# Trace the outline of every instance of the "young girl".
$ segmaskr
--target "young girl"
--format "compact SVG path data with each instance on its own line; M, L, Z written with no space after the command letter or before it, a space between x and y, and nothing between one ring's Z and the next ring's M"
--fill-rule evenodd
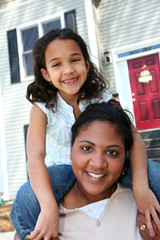
M28 86L27 93L27 99L34 104L31 110L27 141L28 170L32 188L38 200L33 201L33 194L28 185L28 192L25 187L19 191L15 200L11 214L11 218L20 238L24 239L27 234L31 231L33 231L29 239L42 239L46 240L58 235L58 208L52 190L57 188L52 182L49 176L46 166L52 166L56 164L70 163L70 129L75 120L86 107L92 103L97 102L108 101L112 98L111 94L106 91L106 85L102 76L91 61L84 41L78 34L68 29L56 30L51 31L38 40L35 45L33 51L35 81ZM148 186L147 169L147 158L144 144L136 129L132 125L132 131L134 139L132 147L130 151L130 158L132 169L133 192L139 211L145 214L148 228L151 234L155 235L150 221L151 215L160 229L160 222L155 211L160 211L160 207L154 195ZM155 179L155 173L151 176L152 184L156 189L154 192L160 199L158 186L153 182ZM32 222L31 214L36 211L36 224ZM21 199L27 207L25 218L24 217L25 208L20 203ZM62 198L64 193L58 193L57 202ZM127 178L127 184L131 186ZM150 162L153 166L155 164ZM40 209L38 203L40 204Z

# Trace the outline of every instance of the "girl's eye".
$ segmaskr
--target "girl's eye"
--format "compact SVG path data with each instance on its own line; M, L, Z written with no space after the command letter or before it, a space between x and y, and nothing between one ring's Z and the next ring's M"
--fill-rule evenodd
M119 154L114 150L109 150L108 152L107 150L107 154L112 155L110 156L115 156Z
M60 63L57 63L52 66L53 67L61 66L60 65Z
M84 146L83 145L82 150L87 151L91 151L93 149L89 146Z
M76 62L81 60L80 59L72 59L72 62Z

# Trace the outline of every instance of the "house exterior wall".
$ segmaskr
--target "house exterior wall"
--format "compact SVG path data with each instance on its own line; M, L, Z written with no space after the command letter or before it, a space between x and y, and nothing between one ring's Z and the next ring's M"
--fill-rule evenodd
M102 44L103 45L102 52L110 51L114 48L116 48L130 44L136 44L134 43L145 41L149 39L156 38L160 36L159 25L160 27L160 4L159 0L153 0L148 3L144 0L137 1L133 0L118 0L114 1L110 0L103 0L99 1L97 0L98 10L99 17L98 26L100 32ZM103 60L102 62L103 68L106 74L106 78L110 80L111 84L110 89L112 93L119 91L116 87L115 78L113 67L113 64L106 64Z
M1 45L0 46L1 57L0 66L0 80L1 84L0 97L1 101L0 110L3 114L3 118L0 119L3 123L3 131L0 131L0 170L4 171L3 175L7 176L7 181L5 181L5 188L8 181L8 187L5 191L9 196L10 199L14 198L16 193L20 186L27 180L25 144L24 133L24 125L29 124L29 116L31 105L25 98L26 88L33 78L27 79L21 79L21 83L11 84L10 77L10 70L8 52L7 35L7 31L15 28L19 31L20 27L32 25L40 19L49 18L55 15L61 16L61 23L64 28L64 12L75 9L76 13L77 31L84 39L88 45L91 51L92 60L100 67L105 74L105 78L110 81L110 93L121 93L122 101L128 104L126 107L133 113L133 109L129 83L127 64L127 60L118 64L116 58L107 63L104 56L105 51L113 52L117 48L126 48L130 50L130 45L135 45L140 42L142 46L146 46L146 40L152 42L152 39L159 37L159 40L155 40L155 43L160 41L160 33L159 29L160 23L160 4L159 0L153 0L148 4L143 0L138 1L132 0L78 0L74 1L70 0L24 0L2 0L0 3L0 17L1 21L0 30L1 33L0 38ZM119 81L118 76L122 76L123 82Z
M85 39L86 43L88 43L88 36L86 20L85 13L85 6L83 1L77 0L73 2L69 0L65 0L61 1L57 0L27 0L25 1L16 1L15 0L16 4L8 5L1 7L0 12L1 25L0 26L0 33L1 31L0 40L1 44L0 49L1 54L0 56L1 60L0 62L1 92L1 96L3 107L3 113L5 137L3 137L6 147L6 156L8 179L8 183L9 199L14 198L19 187L27 180L26 163L25 145L24 132L24 125L29 124L29 116L30 112L31 104L25 99L26 89L28 85L33 79L27 80L28 81L23 80L21 83L11 84L10 77L10 70L8 52L7 35L7 31L25 25L34 23L35 21L39 19L57 14L63 15L63 13L74 9L76 10L76 14L77 28L79 34ZM1 163L4 165L3 159L0 158ZM62 20L62 27L64 27L64 23Z
M12 6L16 4L20 4L18 3L26 1L28 0L1 0L0 3L0 9L4 9Z

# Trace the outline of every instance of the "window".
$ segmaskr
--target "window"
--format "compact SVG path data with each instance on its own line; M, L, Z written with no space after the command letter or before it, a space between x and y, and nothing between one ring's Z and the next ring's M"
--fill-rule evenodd
M33 70L33 66L32 49L34 44L38 39L39 38L48 32L53 29L61 29L62 27L67 27L72 29L73 31L77 31L76 22L76 14L75 10L71 10L71 11L64 13L64 16L65 26L62 24L63 20L63 17L56 17L56 18L45 21L42 20L38 22L31 26L25 27L20 27L16 29L9 31L8 32L8 38L9 58L10 62L11 80L11 84L16 83L21 81L28 80L31 76L32 78ZM17 34L18 36L18 44L17 41ZM19 46L19 50L18 52L18 48Z
M152 50L160 48L160 44L156 44L156 45L146 47L130 51L121 53L118 54L118 58L120 58L136 54Z
M56 19L58 20L50 21L52 22L43 23L43 28L44 34L45 34L51 30L54 29L61 29L61 24L60 19Z
M31 28L24 30L23 29L21 33L22 35L23 53L23 58L25 73L25 77L33 74L33 66L32 49L34 44L39 37L38 34L38 27L36 26Z
M50 31L50 30L58 28L59 29L61 28L61 24L60 19L56 19L54 20L45 22L41 22L41 23L34 26L30 27L26 29L22 29L20 30L22 45L23 45L22 50L22 56L23 68L23 72L24 78L26 78L33 75L33 65L32 50L35 42L43 35ZM43 34L40 34L41 33Z

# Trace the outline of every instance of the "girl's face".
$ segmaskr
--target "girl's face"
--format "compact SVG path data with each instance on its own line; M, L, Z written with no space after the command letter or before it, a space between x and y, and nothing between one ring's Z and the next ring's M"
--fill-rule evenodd
M100 121L95 121L87 126L81 129L80 132L76 138L74 143L71 149L71 154L72 166L73 170L78 182L78 186L80 191L85 197L89 202L96 201L106 198L111 196L113 187L114 184L121 174L123 168L125 157L125 149L124 142L122 136L118 133L116 129L116 125L111 123L107 121L104 122Z
M77 94L85 82L87 78L87 74L89 70L89 62L85 61L81 50L77 43L73 40L70 39L64 40L57 39L53 41L48 45L45 53L46 69L41 69L41 72L43 76L47 81L52 82L54 86L58 89L58 91L64 100L73 99L73 95L74 97L75 95L77 99Z

